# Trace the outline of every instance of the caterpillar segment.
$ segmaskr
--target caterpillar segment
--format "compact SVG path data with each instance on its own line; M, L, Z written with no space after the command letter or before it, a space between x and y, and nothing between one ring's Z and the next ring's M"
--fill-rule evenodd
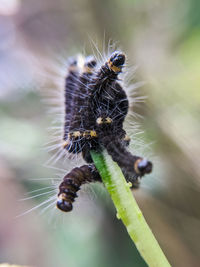
M68 60L68 64L67 75L65 81L65 89L64 93L65 101L65 123L64 127L65 131L64 130L64 135L63 139L66 140L66 136L68 131L69 123L69 122L71 118L71 113L73 109L73 102L77 85L77 83L79 75L78 58L71 58Z
M79 167L77 167L73 169L64 177L62 182L59 187L58 199L56 204L58 209L59 209L65 212L71 211L73 207L73 201L74 203L76 196L77 198L77 193L82 185L88 182L92 182L101 181L100 175L93 164L89 165L84 165L78 168Z
M89 89L90 77L92 74L96 65L96 61L95 61L94 57L90 56L85 58L85 61L75 85L74 95L73 102L71 105L71 109L69 113L70 120L68 120L65 124L64 144L64 148L70 153L77 154L81 152L84 146L87 146L88 141L95 136L95 132L93 128L88 127L84 126L82 122L84 116L87 116L89 107L89 97L88 99Z

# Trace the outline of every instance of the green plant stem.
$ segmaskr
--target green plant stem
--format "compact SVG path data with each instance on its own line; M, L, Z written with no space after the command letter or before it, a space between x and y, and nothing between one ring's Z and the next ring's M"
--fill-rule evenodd
M137 204L130 189L130 184L126 182L126 181L120 169L117 164L113 162L110 156L105 152L101 154L95 152L91 152L92 157L95 164L102 178L103 182L109 193L112 199L117 211L117 218L122 220L131 238L134 242L137 248L141 255L149 266L155 267L160 267L171 266L167 260L159 245L147 223L142 214L142 213Z

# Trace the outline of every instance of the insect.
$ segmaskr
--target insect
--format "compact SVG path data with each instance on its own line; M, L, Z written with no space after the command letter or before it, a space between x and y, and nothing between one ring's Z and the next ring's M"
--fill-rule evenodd
M77 192L83 183L101 181L101 177L96 168L89 152L93 151L100 152L105 149L112 158L120 167L127 181L131 182L134 188L139 185L138 178L152 171L152 163L144 158L131 154L128 150L130 139L123 128L123 122L128 112L129 104L126 93L120 84L118 76L122 71L125 61L125 56L122 52L114 51L105 63L97 69L97 61L92 56L86 57L82 68L80 70L78 58L69 59L68 72L65 82L65 118L63 142L63 148L70 154L81 154L87 164L73 169L64 177L60 185L56 204L58 209L67 212L72 210L74 201L77 196Z

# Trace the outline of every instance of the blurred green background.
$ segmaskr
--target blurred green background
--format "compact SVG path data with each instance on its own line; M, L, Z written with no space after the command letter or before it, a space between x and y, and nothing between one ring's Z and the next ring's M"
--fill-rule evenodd
M61 61L66 62L67 57L81 52L92 53L91 38L102 52L103 44L108 44L109 40L114 40L127 55L129 64L137 66L134 82L145 81L145 85L140 88L141 95L148 95L147 101L134 109L143 114L143 119L137 118L144 131L143 137L146 143L152 143L150 150L154 167L153 173L142 180L141 188L134 193L146 219L169 260L173 266L199 266L200 236L200 160L200 125L199 121L200 101L200 2L196 0L165 0L161 1L137 0L79 0L75 1L71 0L0 0L0 189L0 261L39 267L55 267L146 266L130 240L122 223L118 220L111 200L101 185L89 185L82 191L73 211L69 214L64 214L56 210L54 205L48 206L52 202L44 203L49 197L56 195L54 190L64 174L60 168L68 170L79 163L69 161L61 162L55 165L58 169L46 167L45 163L51 155L43 147L51 138L48 128L51 124L51 119L46 112L46 104L42 101L43 89L53 87L60 73L55 70ZM45 204L21 217L15 217L42 203ZM19 200L31 197L23 202ZM40 197L31 198L41 193ZM133 142L133 148L138 145Z

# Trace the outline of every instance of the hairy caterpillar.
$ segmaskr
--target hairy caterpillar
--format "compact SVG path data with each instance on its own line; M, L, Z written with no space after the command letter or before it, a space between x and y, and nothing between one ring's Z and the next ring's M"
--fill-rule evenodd
M70 59L68 66L68 73L65 82L65 88L64 92L65 98L65 115L63 145L63 149L72 154L81 154L83 158L88 164L72 169L63 179L60 185L56 204L59 209L66 212L72 210L73 206L72 204L77 196L77 192L83 183L90 182L101 181L101 178L93 163L90 153L92 150L100 152L105 148L112 158L120 167L125 176L126 180L131 182L134 187L138 187L138 178L152 171L152 163L144 158L132 154L127 150L130 140L123 128L123 122L128 112L129 104L125 91L118 81L118 76L122 71L125 61L125 56L122 52L114 51L107 61L97 70L95 59L91 56L85 58L83 66L79 66L78 58Z

